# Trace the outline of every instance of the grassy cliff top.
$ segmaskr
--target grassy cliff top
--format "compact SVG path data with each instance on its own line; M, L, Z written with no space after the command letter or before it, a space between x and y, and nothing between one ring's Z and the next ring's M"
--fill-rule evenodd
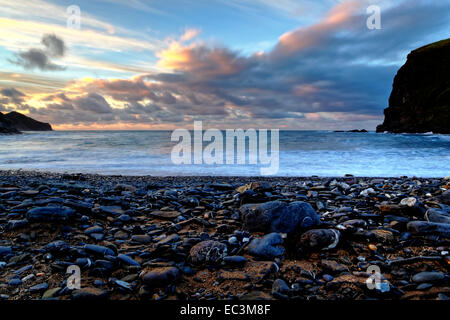
M450 38L448 39L447 39L432 43L419 48L412 51L412 53L422 53L437 49L444 48L442 47L450 46Z

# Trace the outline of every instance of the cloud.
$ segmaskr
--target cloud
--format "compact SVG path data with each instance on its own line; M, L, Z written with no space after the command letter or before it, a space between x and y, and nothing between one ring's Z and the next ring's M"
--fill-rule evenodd
M47 51L48 54L54 57L60 57L64 56L66 49L64 41L53 34L47 34L45 35L44 35L41 41L44 46L46 47Z
M73 100L73 102L78 110L79 111L84 111L96 114L108 114L112 112L112 110L110 106L102 96L98 94L94 93L89 93L86 95Z
M364 6L354 1L340 2L319 21L310 25L303 26L281 35L272 50L247 56L223 46L216 46L201 42L188 43L173 40L168 47L158 52L158 66L165 72L153 72L122 79L80 79L55 89L53 94L24 100L31 106L31 101L44 104L39 108L27 108L29 113L57 125L107 126L129 124L153 127L158 126L191 126L193 120L204 120L206 125L222 128L233 127L272 127L296 129L353 129L354 127L372 129L383 119L382 110L386 107L394 75L410 50L439 39L437 35L449 28L450 3L432 3L426 0L404 0L383 7L382 30L367 30L366 25L367 16Z
M23 52L17 53L16 56L17 60L13 61L11 60L13 63L21 66L26 69L32 69L37 68L43 71L51 70L54 71L60 70L64 70L64 67L59 66L51 62L46 52L40 49L33 48Z
M16 53L16 60L9 60L13 63L21 66L26 69L33 69L37 68L43 71L53 71L64 70L65 68L56 64L51 61L51 57L63 57L65 53L65 45L63 40L54 35L45 34L42 38L41 43L44 45L45 49L35 48L31 48L26 51Z
M211 48L204 45L192 44L188 46L184 46L177 42L173 42L168 49L164 50L158 54L159 59L158 66L161 67L189 73L193 76L201 78L207 78L225 76L236 74L246 68L246 59L237 56L237 54L225 48Z
M199 29L186 29L184 33L180 38L181 43L182 42L186 42L189 41L198 36L201 32L201 30Z
M14 88L5 88L0 90L1 95L5 98L7 98L11 102L15 104L19 104L23 103L25 95L25 94Z

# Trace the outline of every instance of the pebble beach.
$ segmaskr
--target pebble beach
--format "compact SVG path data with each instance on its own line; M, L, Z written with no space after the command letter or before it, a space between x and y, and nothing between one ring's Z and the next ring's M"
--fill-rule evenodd
M371 299L392 300L446 300L450 295L450 178L382 177L355 177L351 175L340 177L171 177L94 175L1 170L0 178L0 300L67 300L90 299L135 300L363 300ZM81 288L72 290L68 284L68 267L76 265L81 269Z

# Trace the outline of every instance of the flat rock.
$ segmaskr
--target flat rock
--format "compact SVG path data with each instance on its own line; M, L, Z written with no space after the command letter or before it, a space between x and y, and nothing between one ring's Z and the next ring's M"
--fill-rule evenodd
M246 266L239 270L230 271L222 270L218 272L217 278L221 280L229 280L246 281L256 283L261 281L277 271L277 267L275 263L270 261L249 261Z
M75 300L92 300L103 299L107 297L107 291L97 288L90 287L86 288L83 288L78 290L74 290L72 293L72 299Z
M176 211L154 211L150 213L151 216L162 219L167 219L171 220L176 218L180 216L181 214L180 212Z
M46 207L37 207L30 209L27 213L27 219L31 222L40 222L67 221L73 217L75 212L74 210L68 207L64 206L48 206Z

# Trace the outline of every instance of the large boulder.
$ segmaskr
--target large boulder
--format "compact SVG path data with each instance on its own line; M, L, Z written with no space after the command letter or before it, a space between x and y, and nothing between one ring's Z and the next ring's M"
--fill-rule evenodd
M260 204L246 204L240 207L240 212L244 222L244 226L247 230L252 231L272 232L281 233L291 233L297 230L312 227L320 224L320 218L310 204L303 202L298 202L286 203L279 201L273 201Z
M429 132L446 134L450 133L450 85L450 38L414 50L408 55L406 63L400 68L394 79L393 89L389 99L389 107L384 110L385 119L383 123L377 127L376 132L382 132L386 131L396 133L422 133Z

